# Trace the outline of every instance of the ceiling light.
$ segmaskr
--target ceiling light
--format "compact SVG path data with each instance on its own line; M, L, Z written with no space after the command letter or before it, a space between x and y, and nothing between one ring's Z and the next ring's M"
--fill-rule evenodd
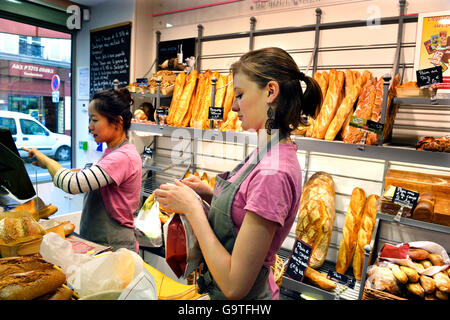
M169 23L166 23L166 27L168 28L173 27L173 25Z

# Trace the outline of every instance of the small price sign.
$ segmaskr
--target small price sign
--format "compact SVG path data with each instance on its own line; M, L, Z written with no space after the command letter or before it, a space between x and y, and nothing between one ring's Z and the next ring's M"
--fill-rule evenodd
M415 208L418 202L419 196L420 194L417 192L401 188L402 187L396 187L392 200L394 203L410 208Z
M417 70L416 73L417 83L418 87L424 87L433 85L444 82L443 81L442 68L442 66L438 66L434 67L420 70Z
M161 108L156 108L156 114L159 116L168 116L169 112L169 108L165 108L159 107Z
M309 260L312 253L312 247L309 245L298 239L296 239L287 266L286 270L286 274L291 278L300 282L302 282L304 277L305 271L308 265Z
M210 107L208 116L209 120L223 120L223 111L224 109L220 107Z
M383 133L384 129L384 125L381 123L366 119L353 116L352 115L349 125L360 129L366 131L378 134L379 135Z
M327 278L334 281L347 286L348 287L352 289L355 287L356 280L353 277L341 274L333 270L329 270L327 276Z

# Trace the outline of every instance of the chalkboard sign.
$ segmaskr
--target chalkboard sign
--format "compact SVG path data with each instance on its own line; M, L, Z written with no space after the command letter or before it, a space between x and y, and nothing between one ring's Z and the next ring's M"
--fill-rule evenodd
M417 70L416 73L417 83L418 87L423 87L437 84L443 82L442 68L441 66L437 66L435 67L419 70Z
M223 113L224 109L221 107L209 107L209 110L208 119L213 120L223 120Z
M353 277L341 274L333 270L329 270L327 274L327 278L334 281L347 286L348 287L352 289L354 289L356 282L355 278L353 278Z
M400 205L405 206L409 208L415 208L417 204L419 197L420 194L417 192L411 191L400 187L396 187L392 201L393 202Z
M116 78L119 82L119 87L125 87L129 82L130 60L131 26L131 22L101 29L91 30L90 37L90 93L91 97L98 91L114 87L113 82Z
M296 239L287 266L286 270L286 274L291 278L298 281L303 281L305 271L308 265L309 260L312 253L312 247L298 239Z

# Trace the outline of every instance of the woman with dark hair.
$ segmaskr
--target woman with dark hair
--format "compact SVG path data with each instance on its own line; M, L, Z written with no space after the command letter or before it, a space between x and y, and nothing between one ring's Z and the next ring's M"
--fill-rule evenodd
M134 145L127 142L127 133L131 123L132 114L130 108L133 101L127 89L111 89L96 93L89 105L89 131L97 143L107 143L107 148L98 162L89 168L81 170L72 170L64 168L56 161L44 155L35 148L28 150L30 157L35 156L36 160L33 164L48 169L55 185L65 191L72 194L85 193L80 225L80 236L88 240L117 249L122 247L135 251L139 250L135 234L134 213L138 208L140 201L142 166L141 158Z
M301 123L304 116L313 116L322 99L320 88L317 82L300 71L292 57L285 51L279 48L266 48L246 53L230 67L234 77L235 100L232 110L238 113L243 129L256 131L258 136L258 147L232 171L223 173L216 177L214 189L210 188L193 175L172 185L166 183L154 192L158 200L165 209L184 214L190 223L197 238L208 270L198 281L200 289L208 293L212 299L279 299L279 290L274 280L270 266L274 264L277 253L292 227L299 207L302 183L302 176L296 152L298 147L290 139L290 133ZM211 203L210 215L206 217L200 204L191 188L206 201ZM302 84L307 85L304 92L302 88Z

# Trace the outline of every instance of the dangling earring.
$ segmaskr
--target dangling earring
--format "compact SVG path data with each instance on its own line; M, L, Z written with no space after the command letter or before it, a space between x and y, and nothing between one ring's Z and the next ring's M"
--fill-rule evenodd
M265 128L266 130L268 135L271 135L272 133L272 129L274 129L274 111L270 105L267 111L267 114L268 118L265 124Z

